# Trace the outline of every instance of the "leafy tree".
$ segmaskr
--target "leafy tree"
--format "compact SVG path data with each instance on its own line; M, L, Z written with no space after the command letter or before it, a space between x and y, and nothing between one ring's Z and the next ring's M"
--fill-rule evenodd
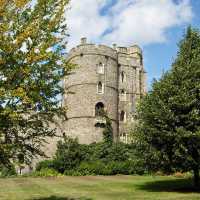
M139 122L138 133L139 141L142 141L146 144L148 144L156 151L154 152L160 161L159 166L169 170L193 170L194 174L194 179L195 187L199 185L200 150L200 35L199 31L189 27L183 40L180 42L178 55L169 72L165 73L159 81L153 81L152 89L143 99L139 107Z
M13 176L17 174L15 168L15 166L13 165L8 166L2 165L0 165L0 177L6 177Z
M109 155L109 151L112 147L113 143L113 131L111 119L110 119L107 114L104 110L102 112L102 116L105 120L104 128L103 133L103 141L96 144L96 143L90 145L90 148L94 150L93 151L92 154L91 159L95 160L99 160L99 159L104 161L107 162L107 156Z
M75 168L79 165L81 161L85 160L85 159L87 155L87 145L83 145L79 144L77 139L70 138L65 136L64 141L59 141L57 145L57 149L54 160L53 161L54 168L59 172L63 174L65 170L69 170Z
M69 0L39 0L35 1L27 0L1 0L0 3L0 163L7 164L12 161L26 162L30 162L33 156L38 155L44 156L41 148L47 136L53 137L56 131L49 127L49 122L53 123L54 116L64 113L64 110L60 108L58 96L63 95L63 89L60 84L62 77L68 73L71 67L66 61L65 53L66 27L64 20L64 12Z
M105 143L109 143L112 144L113 140L113 131L111 119L108 117L106 113L105 112L104 117L106 121L106 122L103 132L103 138Z

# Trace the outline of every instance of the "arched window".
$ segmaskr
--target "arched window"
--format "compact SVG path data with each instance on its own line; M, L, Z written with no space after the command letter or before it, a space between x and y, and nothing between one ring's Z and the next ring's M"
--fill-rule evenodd
M126 115L124 111L122 110L120 114L120 121L125 122L126 120Z
M125 82L126 78L125 72L123 70L121 73L121 81L122 83Z
M95 116L104 116L104 104L102 102L98 102L95 106Z
M102 74L104 74L104 64L103 64L100 62L97 66L97 73Z
M143 65L143 58L141 54L140 59L140 65Z
M122 101L126 101L126 92L123 88L120 93L120 100Z
M103 84L101 81L99 81L97 87L97 91L99 94L103 94L104 93L104 89Z

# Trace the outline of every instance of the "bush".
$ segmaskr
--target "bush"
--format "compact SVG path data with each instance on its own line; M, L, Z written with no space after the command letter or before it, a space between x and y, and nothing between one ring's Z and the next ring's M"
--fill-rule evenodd
M128 160L131 159L134 153L132 147L131 149L131 145L122 143L120 142L116 142L118 143L113 143L113 145L108 149L109 153L108 152L107 158L108 162L113 161L119 162L123 162Z
M139 166L137 166L135 161L127 161L129 160L121 162L117 161L113 161L108 163L106 167L107 174L103 174L106 175L114 175L121 174L126 175L139 174L141 175L145 173L145 170Z
M82 174L78 171L76 170L78 169L74 169L70 170L66 170L64 173L64 175L69 176L81 176L90 175L88 174Z
M89 175L102 175L102 173L106 166L105 165L102 161L95 161L91 162L87 162L81 163L81 164L78 169L78 171L82 173L82 174Z
M184 178L185 176L185 174L181 172L176 172L172 175L174 175L174 177L179 178Z
M46 160L42 161L38 163L37 163L36 167L36 171L40 171L42 169L48 169L46 168L53 169L54 168L54 164L53 160Z
M67 175L77 176L94 175L111 175L122 174L126 175L131 174L139 174L141 175L147 172L144 161L137 156L135 148L133 145L121 143L113 143L109 141L108 142L104 141L99 143L95 143L88 145L79 144L77 140L78 139L74 139L66 137L63 141L59 141L57 145L57 149L56 154L53 160L46 160L39 163L36 168L37 172L47 168L49 169L53 169L58 172Z
M78 167L75 169L71 170L67 170L65 171L65 175L71 175L75 176L79 175L83 176L88 175L102 175L102 171L105 169L105 165L104 163L100 161L95 161L97 162L82 162L79 167Z
M64 137L64 140L57 142L57 150L55 156L53 160L49 160L43 161L38 164L36 168L37 172L47 168L49 169L53 169L63 174L68 175L78 176L91 175L105 175L128 174L143 174L147 172L147 169L144 167L145 165L144 159L141 159L142 156L138 155L136 150L136 146L132 144L125 144L120 142L116 143L113 142L113 132L110 119L107 116L104 112L106 123L103 133L103 141L99 143L95 143L88 145L79 144L77 139L75 139L68 137Z
M108 162L106 165L104 162L100 161L95 161L91 162L82 162L79 167L75 168L76 169L67 170L63 173L66 175L75 176L97 175L114 175L121 174L125 175L134 174L144 174L145 172L145 171L138 167L136 167L136 163L133 161L126 161L122 162L114 161Z
M88 150L87 145L81 145L79 144L77 139L73 139L65 136L64 141L59 141L57 145L57 149L55 157L53 162L54 167L58 172L63 173L64 173L65 170L68 170L76 168L78 165L79 167L80 162L84 160L87 150Z
M0 166L0 177L4 177L15 176L17 175L15 168L13 165L11 165L7 167L5 166Z
M46 168L41 168L41 169L40 171L36 171L28 174L22 175L26 177L26 176L37 177L53 177L62 176L62 174L61 174L54 169Z
M128 162L130 166L129 169L129 174L133 174L142 175L149 173L148 169L146 168L145 164L141 158L136 158L133 160Z
M107 168L107 172L109 172L109 174L105 174L105 175L109 175L124 174L128 174L128 169L125 162L119 162L113 161L109 163L108 163L106 167Z

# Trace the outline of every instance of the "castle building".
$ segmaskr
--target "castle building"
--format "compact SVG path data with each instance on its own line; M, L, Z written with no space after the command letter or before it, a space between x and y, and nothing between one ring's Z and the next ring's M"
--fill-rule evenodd
M128 47L118 47L114 44L112 48L104 45L97 45L88 43L86 38L81 38L81 44L69 51L68 58L68 62L75 64L76 66L69 76L64 79L64 88L67 92L63 98L63 106L66 106L68 120L64 122L62 128L66 135L78 138L80 143L84 143L88 144L94 142L98 142L102 140L103 134L103 126L105 123L105 119L102 115L102 111L106 112L112 123L114 138L115 141L120 140L128 143L128 125L134 123L135 119L135 111L137 102L146 91L145 84L146 74L143 65L143 58L142 51L139 46L135 45Z
M146 92L145 84L146 74L143 65L143 57L142 52L139 46L135 45L128 47L118 47L114 44L112 48L104 45L98 45L87 43L86 37L81 39L81 44L71 50L68 55L68 62L76 65L70 75L65 77L64 82L64 88L66 92L62 101L62 106L66 107L67 113L67 120L58 119L56 127L52 124L52 128L56 128L58 137L47 139L48 145L45 145L43 149L47 156L51 157L55 154L57 142L65 135L74 138L78 138L79 142L86 144L102 141L105 123L104 113L106 112L108 117L111 119L115 141L129 142L129 129L135 124L136 105L138 101ZM19 168L20 174L25 173L34 168L37 162L44 158L38 158L33 160L31 166L26 166L23 171Z

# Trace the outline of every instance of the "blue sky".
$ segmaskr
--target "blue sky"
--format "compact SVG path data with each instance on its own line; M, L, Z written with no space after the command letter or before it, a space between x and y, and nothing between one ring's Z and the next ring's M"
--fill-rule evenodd
M197 28L200 28L200 0L71 0L71 9L66 14L67 22L71 36L69 39L68 47L69 49L75 46L79 43L81 37L87 37L89 42L96 43L102 43L111 46L114 42L119 46L130 46L134 44L138 44L142 47L144 55L144 62L147 73L148 81L148 88L150 89L153 78L158 79L162 74L162 73L170 68L171 64L176 57L178 43L182 38L185 30L189 24Z
M170 69L172 63L176 57L178 49L177 45L182 38L185 31L188 25L192 25L193 27L200 28L200 0L192 0L191 2L193 14L193 18L192 18L191 22L189 22L180 26L174 27L170 29L167 31L168 41L165 43L156 44L152 44L144 46L143 50L144 52L144 58L145 68L148 73L148 88L150 88L153 78L157 79L162 75L163 71Z

